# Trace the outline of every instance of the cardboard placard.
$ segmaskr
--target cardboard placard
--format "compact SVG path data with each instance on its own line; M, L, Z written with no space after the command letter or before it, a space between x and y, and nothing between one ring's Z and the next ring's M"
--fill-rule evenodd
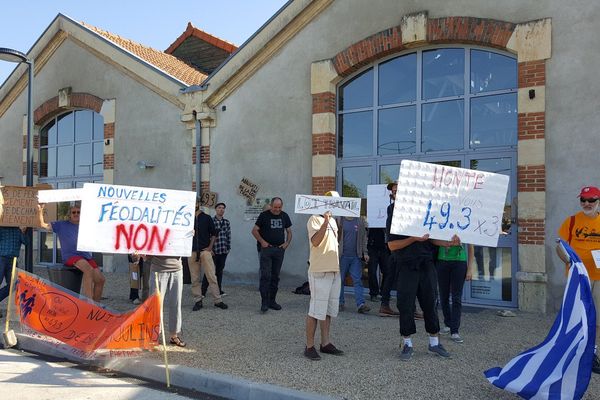
M189 191L183 191L90 183L85 183L82 203L78 242L78 250L96 252L129 254L137 251L141 254L172 256L191 256L194 221L194 214L196 193Z
M387 188L387 184L381 184L377 185L367 185L367 219L369 228L386 228L387 208L390 203L390 192Z
M21 227L39 227L37 215L37 207L38 203L37 198L39 188L33 187L3 186L1 189L4 200L3 208L4 212L0 218L0 226Z
M499 235L502 230L502 219L509 180L508 176L486 172L407 160L402 160L391 228L391 232L395 234L420 237L428 233L432 239L450 240L453 235L457 234L463 243L469 243L477 245L496 247Z
M238 187L238 193L250 201L253 201L259 189L258 185L252 182L247 178L243 177Z

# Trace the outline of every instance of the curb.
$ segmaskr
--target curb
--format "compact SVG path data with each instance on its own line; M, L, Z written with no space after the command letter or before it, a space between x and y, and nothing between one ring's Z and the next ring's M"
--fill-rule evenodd
M299 400L333 400L338 398L297 390L269 384L259 383L230 375L223 374L177 365L171 365L169 369L171 385L229 399L242 400L276 400L280 399ZM75 363L96 366L120 372L124 374L142 379L166 384L164 365L149 361L141 361L137 359L119 358L107 360L90 360L60 351L50 344L20 333L16 333L18 343L16 347L25 351L42 354L61 359L66 359Z

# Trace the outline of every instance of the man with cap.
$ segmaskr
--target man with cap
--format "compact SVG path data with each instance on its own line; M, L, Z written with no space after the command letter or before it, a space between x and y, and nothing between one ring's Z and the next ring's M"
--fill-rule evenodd
M338 316L339 298L339 293L341 289L341 283L338 252L338 231L335 219L331 217L331 212L327 212L322 215L312 215L307 222L310 255L309 260L308 279L310 287L310 303L306 323L306 347L303 355L309 359L315 361L321 358L314 346L314 340L318 321L321 332L321 339L320 352L333 355L342 355L343 351L339 350L330 342L329 337L331 318ZM330 191L327 196L339 197L338 192Z
M592 256L592 250L600 250L600 215L599 211L600 201L600 189L593 186L586 186L580 190L579 197L581 211L565 219L558 231L559 237L568 243L573 248L584 264L589 275L592 292L592 296L596 307L596 344L600 343L600 265L596 265ZM596 346L594 359L592 369L594 373L600 374L600 360ZM557 252L559 256L566 264L570 262L557 248Z

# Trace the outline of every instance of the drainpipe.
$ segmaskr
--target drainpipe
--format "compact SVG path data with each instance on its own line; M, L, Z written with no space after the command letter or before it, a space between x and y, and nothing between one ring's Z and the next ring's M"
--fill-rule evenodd
M201 135L201 122L196 118L197 114L194 110L193 116L194 114L195 126L195 134L196 156L196 191L197 199L199 199L201 195Z

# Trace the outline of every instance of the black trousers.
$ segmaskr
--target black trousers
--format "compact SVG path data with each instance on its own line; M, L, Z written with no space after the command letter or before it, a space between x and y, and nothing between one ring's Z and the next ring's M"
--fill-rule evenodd
M380 294L383 296L384 285L388 274L388 265L389 251L385 248L368 246L370 247L367 248L369 257L368 266L368 277L370 293L371 296L375 296ZM379 281L377 272L378 266L383 276L381 283ZM388 294L388 303L389 301L389 292Z
M440 301L444 317L444 324L451 329L451 334L458 334L461 320L462 302L462 296L463 288L466 276L467 266L467 261L445 261L439 260L437 263L437 276L439 285ZM452 305L450 307L450 297L452 301Z
M437 282L435 265L432 258L427 258L423 257L407 260L399 260L392 252L391 262L395 264L398 272L397 281L397 304L399 315L400 334L405 337L409 336L416 333L416 325L414 320L415 304L415 298L418 299L424 315L425 329L429 334L435 334L439 333L439 322L436 309L436 288Z
M222 285L223 269L224 271L226 259L228 254L215 254L213 257L213 261L215 265L215 274L217 278L220 294L223 294ZM209 285L205 275L204 275L201 288L202 294L204 296L206 295L207 289Z
M285 251L284 249L277 247L268 247L266 248L262 248L260 253L259 288L262 300L267 303L274 302L277 295L280 272L283 263Z

